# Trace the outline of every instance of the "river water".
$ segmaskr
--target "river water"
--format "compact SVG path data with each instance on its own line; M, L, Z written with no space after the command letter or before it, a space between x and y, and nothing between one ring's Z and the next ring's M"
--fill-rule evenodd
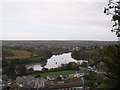
M83 62L88 62L85 60L76 60L71 57L71 53L63 53L65 54L58 55L54 55L49 59L47 59L47 62L45 66L44 67L49 69L54 68L60 67L62 64L68 64L70 62L75 62L81 64ZM29 68L32 68L36 71L40 71L43 67L38 63L39 64L34 64L26 66Z

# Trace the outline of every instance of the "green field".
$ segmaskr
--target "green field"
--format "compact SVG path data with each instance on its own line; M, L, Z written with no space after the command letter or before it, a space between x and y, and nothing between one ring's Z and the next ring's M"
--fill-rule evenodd
M75 70L67 70L63 71L53 72L49 72L38 74L34 74L34 76L38 76L39 75L43 77L49 76L52 75L57 75L55 76L63 75L67 75L72 74L76 72Z
M2 49L2 51L16 51L16 49Z

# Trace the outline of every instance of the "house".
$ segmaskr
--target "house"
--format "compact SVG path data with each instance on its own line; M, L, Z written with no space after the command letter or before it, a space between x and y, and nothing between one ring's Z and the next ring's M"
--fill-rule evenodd
M45 83L48 81L44 78L40 77L41 78L36 78L35 82L34 82L35 84L35 88L44 88L45 87Z
M69 75L60 75L61 80L66 80Z
M54 75L49 75L51 76L47 76L47 80L51 80L52 81L56 79L57 77Z
M35 78L31 76L25 76L21 77L17 77L16 79L16 83L21 87L21 86L27 88L44 88L46 84L47 80L44 78L43 77Z
M75 73L74 76L75 77L79 78L79 77L83 76L79 73Z
M16 78L16 82L19 83L24 84L25 83L29 84L33 79L34 81L34 77L30 76L26 76L20 77L19 76Z
M82 71L84 70L78 70L80 71L76 71L76 73L80 73L79 74L84 72Z
M76 71L75 77L79 77L84 75L84 70L78 70L80 71Z
M7 75L0 75L0 78L2 78L2 80L7 80L8 79Z

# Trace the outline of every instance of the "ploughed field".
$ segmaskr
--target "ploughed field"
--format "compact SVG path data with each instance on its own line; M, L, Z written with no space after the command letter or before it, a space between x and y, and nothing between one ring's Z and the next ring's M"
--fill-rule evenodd
M21 50L7 49L3 49L3 58L6 59L21 59L28 58L36 56L38 56L38 55L29 51Z

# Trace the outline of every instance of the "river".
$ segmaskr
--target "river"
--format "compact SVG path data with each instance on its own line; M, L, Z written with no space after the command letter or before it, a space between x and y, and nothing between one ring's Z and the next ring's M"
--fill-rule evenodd
M70 62L74 62L82 64L80 63L84 62L88 62L85 60L76 60L71 57L71 53L64 53L60 55L54 55L49 59L47 59L47 62L45 66L44 67L49 69L54 68L60 67L62 64L68 64ZM36 71L40 71L43 67L38 63L36 64L28 65L27 68L32 68Z

